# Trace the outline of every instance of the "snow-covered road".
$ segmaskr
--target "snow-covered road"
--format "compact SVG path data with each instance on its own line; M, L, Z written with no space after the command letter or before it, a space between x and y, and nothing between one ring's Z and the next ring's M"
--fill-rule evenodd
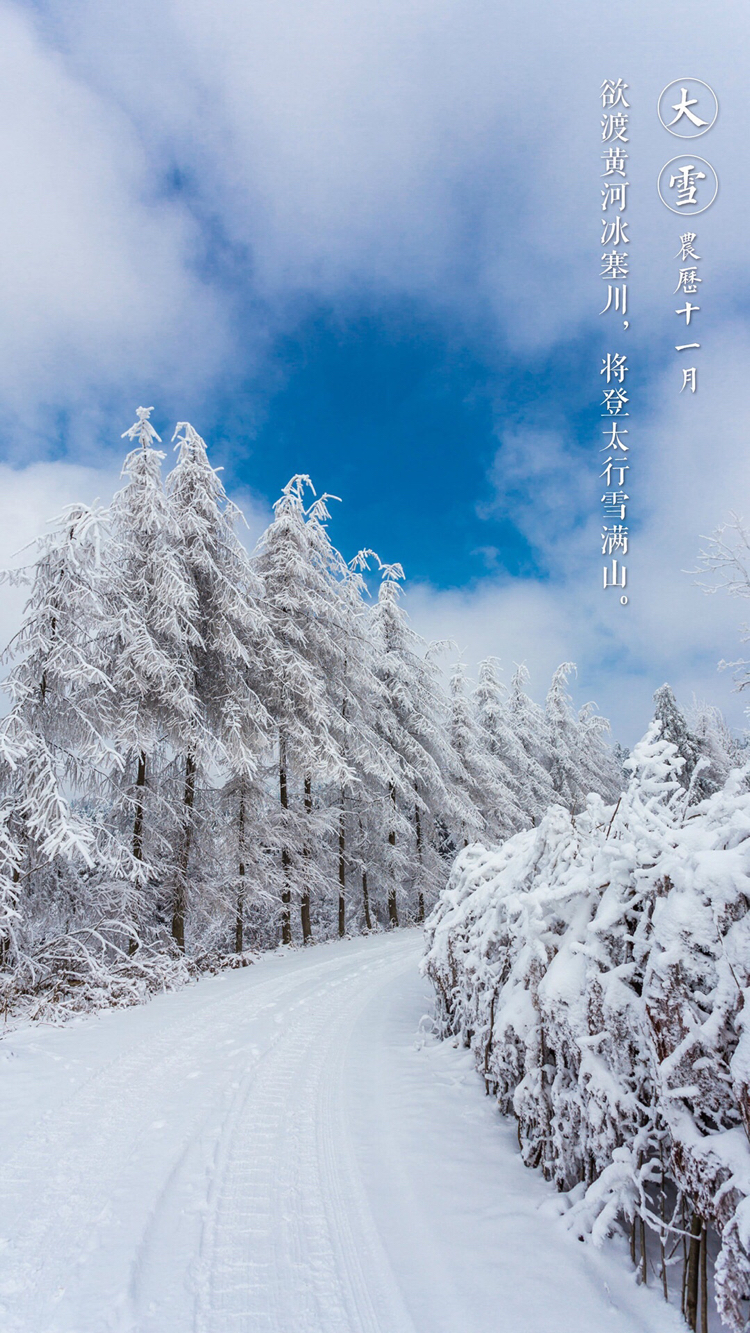
M638 1288L617 1253L600 1254L572 1239L552 1212L550 1188L520 1164L511 1126L501 1123L463 1051L418 1038L419 1018L430 1009L429 988L417 973L422 935L408 931L266 957L254 967L216 977L136 1009L101 1014L62 1029L26 1028L0 1041L0 1323L3 1333L400 1333L661 1333L684 1327L653 1292Z

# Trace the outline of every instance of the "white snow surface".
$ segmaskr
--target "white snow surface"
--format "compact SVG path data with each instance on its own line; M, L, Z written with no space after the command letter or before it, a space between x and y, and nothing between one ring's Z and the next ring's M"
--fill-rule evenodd
M685 1327L654 1291L638 1287L616 1242L602 1253L570 1236L557 1215L557 1195L519 1159L513 1127L500 1119L474 1070L471 1053L420 1035L420 1020L431 1008L431 987L418 974L423 935L413 930L270 955L248 969L222 974L134 1009L101 1013L60 1028L28 1026L0 1041L0 1328L6 1333L496 1333L664 1333Z

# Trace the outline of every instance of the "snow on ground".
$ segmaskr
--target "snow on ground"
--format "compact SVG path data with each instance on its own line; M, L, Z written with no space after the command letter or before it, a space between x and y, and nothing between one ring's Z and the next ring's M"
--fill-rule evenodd
M422 933L406 931L269 956L244 971L223 974L135 1009L99 1014L63 1028L28 1027L0 1042L0 1326L4 1333L401 1333L662 1333L685 1327L653 1291L638 1288L616 1246L601 1254L573 1239L554 1214L549 1187L519 1161L512 1125L502 1123L471 1067L470 1054L419 1036L420 1019L430 1008L429 985L417 975Z

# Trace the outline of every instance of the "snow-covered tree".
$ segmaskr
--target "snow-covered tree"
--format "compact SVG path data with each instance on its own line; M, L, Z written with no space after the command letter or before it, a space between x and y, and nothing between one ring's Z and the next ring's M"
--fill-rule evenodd
M0 808L0 971L6 968L12 959L18 960L19 948L16 933L22 919L19 910L19 884L22 860L22 849L14 838L11 827L14 814L14 805L6 798Z
M700 775L702 790L706 795L723 787L731 770L743 764L748 759L741 742L732 734L720 710L705 701L698 701L695 697L687 715L687 723L697 742L700 755L708 762Z
M329 664L326 675L331 693L332 724L348 767L336 791L329 796L338 821L337 855L339 888L338 903L338 934L345 932L349 880L354 876L361 880L364 926L371 929L370 902L367 875L370 858L365 851L365 831L373 832L373 814L388 804L391 790L400 784L400 760L384 735L381 723L389 699L379 666L379 644L368 599L369 595L363 574L372 558L380 565L378 557L369 550L360 551L348 565L330 543L325 525L329 515L319 501L312 506L307 520L333 579L338 605L338 636L345 649L343 664ZM415 809L418 868L423 869L426 858L422 844L419 812ZM382 825L378 826L377 836L382 839Z
M499 841L511 831L509 816L514 806L508 771L493 746L488 731L474 707L474 699L467 698L463 665L459 663L454 667L451 680L450 738L459 764L457 779L468 799L470 818L464 818L458 833L464 843L470 841L483 831L489 841ZM489 684L485 675L482 691L485 717L489 708Z
M706 593L713 594L721 590L731 596L743 599L750 598L750 532L743 518L732 511L727 521L719 525L706 541L698 556L699 570L705 577L698 583ZM750 661L740 660L732 663L721 662L722 667L730 665L736 669L738 689L743 690L750 686ZM744 624L741 628L741 639L743 643L750 641L750 626Z
M0 725L0 780L2 807L2 836L0 846L5 952L9 949L9 929L33 908L38 939L54 922L60 906L56 900L63 864L90 868L96 859L111 870L119 860L117 846L105 837L96 819L96 805L109 795L102 774L110 755L104 722L111 694L105 639L106 602L100 561L103 514L76 504L67 508L49 533L35 543L35 562L5 575L5 581L30 585L22 626L6 651L5 659L15 662L3 686L10 697L10 709Z
M521 784L519 775L523 772L525 762L522 747L509 723L507 693L499 678L499 661L491 656L479 663L477 682L472 698L476 719L481 730L483 743L500 767L498 777L500 785L499 801L490 815L499 837L505 838L525 827L527 817L519 799Z
M263 586L235 530L241 514L228 500L218 473L209 462L204 441L188 422L177 425L173 438L179 451L177 464L168 477L166 491L172 520L179 534L178 555L192 589L190 620L192 632L187 650L189 686L195 705L187 734L182 739L183 784L181 830L174 914L175 938L183 948L190 867L196 820L196 794L216 782L232 780L239 834L236 879L246 880L247 841L260 835L254 820L251 829L249 800L259 807L261 755L269 744L272 722L261 697L275 665L269 621L262 610ZM241 940L246 884L237 884L235 940Z
M476 814L461 787L450 780L456 762L449 735L447 703L440 687L438 666L421 637L412 630L398 598L403 571L400 565L384 565L377 604L373 612L373 631L377 648L376 671L384 690L384 706L379 710L378 730L395 761L395 770L382 811L382 826L388 829L388 847L382 875L387 883L388 920L393 927L399 923L398 900L406 885L418 878L423 887L417 889L417 917L423 914L425 894L432 887L424 872L433 870L436 845L448 835L456 834L463 823L475 823Z
M525 665L519 664L513 674L507 709L508 724L516 742L508 758L517 786L519 802L529 822L538 822L554 798L554 789L550 774L551 760L551 745L544 712L525 691L531 675Z
M599 714L593 702L588 702L578 711L578 759L581 776L581 790L586 795L594 791L607 800L615 800L625 785L624 761L629 755L617 745L611 746L607 738L611 729L608 720Z
M666 683L654 692L654 719L660 723L662 738L673 743L684 762L680 776L680 782L686 790L690 788L694 773L701 757L700 747L677 703L671 687Z
M272 834L279 851L283 884L281 922L282 942L292 943L291 904L293 896L300 904L304 940L311 938L310 906L312 890L325 894L329 883L318 859L310 854L331 829L325 815L321 821L313 806L317 782L340 784L348 779L351 771L343 752L332 699L331 681L342 677L347 647L340 635L340 612L329 563L329 552L320 544L320 519L309 522L304 500L306 490L313 487L308 477L298 475L289 480L274 508L274 519L261 538L257 549L257 567L265 589L264 608L273 634L274 670L266 685L264 701L275 722L279 803Z
M608 721L597 713L595 704L588 702L576 714L567 687L568 677L577 670L573 663L563 663L556 669L546 698L545 717L550 755L549 770L556 799L567 806L573 814L583 808L588 794L594 791L606 799L616 799L622 787L622 771L606 739L610 729Z
M172 936L179 947L184 948L184 915L182 877L174 840L181 818L164 777L168 762L175 756L208 749L208 734L196 691L192 655L201 648L197 591L186 562L182 532L163 485L161 471L164 454L153 446L160 439L150 421L151 408L139 408L136 422L123 436L137 443L123 463L124 486L115 496L110 510L111 544L109 559L110 598L113 608L111 631L111 706L107 723L123 769L118 814L130 827L135 886L142 895L147 883L169 885L171 901L144 904L149 916L169 910Z
M580 727L567 688L567 679L576 669L573 663L563 663L555 670L546 699L545 708L546 731L550 757L550 776L556 799L573 813L581 807L585 784L581 763Z

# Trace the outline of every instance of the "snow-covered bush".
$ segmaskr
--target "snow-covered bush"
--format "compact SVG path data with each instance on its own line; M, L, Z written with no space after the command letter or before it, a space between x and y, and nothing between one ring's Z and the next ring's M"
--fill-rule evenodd
M683 758L658 719L626 763L631 779L616 806L592 796L579 814L553 805L537 828L515 835L496 851L474 844L458 854L447 886L426 925L425 971L435 985L440 1028L473 1048L478 1068L503 1112L516 1115L522 1158L569 1194L569 1225L599 1242L622 1222L630 1228L632 1252L646 1276L649 1232L666 1294L671 1260L684 1259L682 1305L690 1325L698 1328L699 1304L706 1299L707 1237L715 1234L721 1243L715 1266L715 1297L722 1318L734 1331L744 1330L750 1283L750 1037L744 1016L750 981L750 796L747 770L733 770L722 789L696 803L694 782L682 785Z

